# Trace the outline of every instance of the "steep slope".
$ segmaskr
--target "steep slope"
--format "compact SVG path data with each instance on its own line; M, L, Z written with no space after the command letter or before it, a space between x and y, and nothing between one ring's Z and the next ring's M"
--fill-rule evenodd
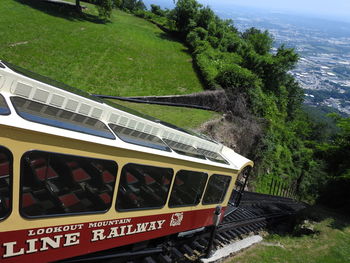
M189 93L202 90L201 84L192 67L192 61L185 46L165 34L156 26L144 20L120 11L113 11L111 22L106 24L99 23L95 6L84 3L87 7L84 18L66 9L63 9L56 5L42 3L24 4L32 1L23 1L1 0L0 5L0 58L52 78L93 93L107 94L123 96L132 95L152 95L179 94Z

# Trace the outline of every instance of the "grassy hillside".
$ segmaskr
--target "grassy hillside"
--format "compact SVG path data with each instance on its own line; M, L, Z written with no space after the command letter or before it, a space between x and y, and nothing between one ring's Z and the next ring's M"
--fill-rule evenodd
M123 12L114 9L110 23L103 24L99 22L95 6L83 3L88 8L84 10L85 16L81 16L55 5L42 3L30 4L24 4L32 1L8 0L0 0L0 59L8 61L38 73L92 93L122 96L149 95L183 94L201 91L203 88L193 68L191 57L184 45L168 36L156 26L144 20ZM205 120L212 117L212 113L188 110L194 119ZM166 109L163 115L166 121L176 122L180 125L188 125L181 122L181 114L166 114ZM146 112L152 115L153 107ZM193 122L187 122L193 128ZM160 108L155 108L158 113Z
M350 219L331 210L320 207L311 207L304 212L306 216L301 226L296 227L295 235L270 235L261 243L239 254L232 259L226 261L229 263L253 263L257 262L264 263L320 263L345 263L350 262L350 249L349 245L350 239ZM305 231L300 231L306 227L313 230L308 236Z

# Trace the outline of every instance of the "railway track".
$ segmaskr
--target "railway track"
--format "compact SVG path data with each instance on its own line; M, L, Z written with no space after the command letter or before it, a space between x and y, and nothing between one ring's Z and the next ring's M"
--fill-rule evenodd
M204 228L194 231L190 231L161 239L107 251L93 254L88 257L82 257L64 261L65 262L105 262L112 263L117 262L140 263L147 263L196 262L200 262L200 259L208 256L214 251L221 248L238 241L250 235L256 234L263 230L275 227L281 222L291 218L300 210L304 208L304 205L290 198L280 197L249 192L244 192L243 197L238 208L231 204L227 209L223 220L214 231L213 227ZM212 248L208 249L212 242Z

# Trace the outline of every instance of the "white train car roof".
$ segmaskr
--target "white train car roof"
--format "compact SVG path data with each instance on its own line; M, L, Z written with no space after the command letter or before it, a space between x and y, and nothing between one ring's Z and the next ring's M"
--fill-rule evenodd
M238 171L248 165L254 165L251 161L221 144L200 135L189 132L147 116L140 115L119 105L100 100L89 94L5 62L0 62L0 124L85 141L143 152L231 169Z

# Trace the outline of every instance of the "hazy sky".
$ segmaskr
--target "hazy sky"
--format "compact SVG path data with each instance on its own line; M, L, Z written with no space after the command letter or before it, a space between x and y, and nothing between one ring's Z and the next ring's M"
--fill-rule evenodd
M309 14L324 17L335 18L339 18L336 20L341 20L350 21L350 0L196 0L205 5L210 5L213 9L224 6L227 7L231 6L254 7L258 9L263 9L271 11L279 11L283 13L290 13ZM174 5L174 0L143 0L147 4L153 3L155 4L159 4L164 7L172 8Z
M350 0L199 0L199 2L208 4L213 6L219 3L223 3L226 5L235 5L268 9L271 9L271 11L289 11L299 13L306 13L325 16L333 17L335 16L350 17Z

